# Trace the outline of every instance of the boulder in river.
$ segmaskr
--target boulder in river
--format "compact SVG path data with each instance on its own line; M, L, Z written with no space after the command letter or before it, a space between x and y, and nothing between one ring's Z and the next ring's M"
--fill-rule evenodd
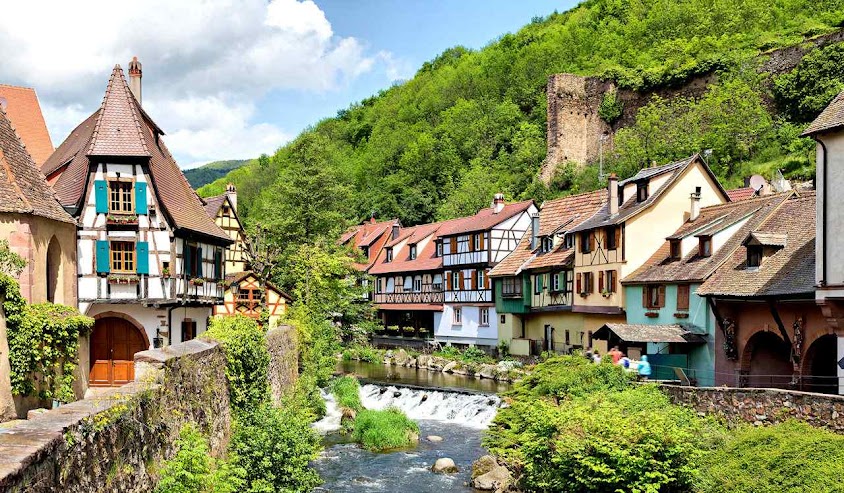
M451 373L458 365L459 364L455 361L451 361L444 366L442 370L443 373Z
M422 368L426 368L430 359L430 355L422 354L416 358L416 363L417 367Z
M480 378L484 378L491 379L495 378L497 369L496 365L488 364L483 364L480 368L477 374Z
M447 474L454 473L458 472L458 468L454 462L451 458L439 458L431 468L432 472L440 474Z
M496 460L493 456L489 455L484 455L474 462L472 466L472 478L480 476L487 473L497 466L499 465Z
M393 361L395 365L399 366L403 366L407 363L410 358L407 352L403 349L398 349L395 353L393 357Z
M486 473L474 478L471 483L472 487L479 490L490 491L507 491L512 482L512 478L509 471L505 466L497 465L492 469Z
M443 440L444 439L440 436L436 435L430 435L425 438L428 440L428 441L437 443L438 442L442 442Z

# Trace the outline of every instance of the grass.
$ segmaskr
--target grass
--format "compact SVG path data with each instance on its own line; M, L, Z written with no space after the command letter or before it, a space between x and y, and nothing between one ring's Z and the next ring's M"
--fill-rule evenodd
M370 363L381 363L384 358L385 350L375 348L369 345L353 344L343 349L342 355L343 361L360 361Z
M395 408L389 408L385 410L364 410L358 413L355 422L353 439L367 449L371 451L381 451L405 447L412 445L418 440L419 428L417 424L406 416L403 412Z
M337 403L340 408L347 408L359 413L363 410L363 406L361 402L359 392L360 386L358 380L351 376L342 376L332 381L329 390L335 396Z

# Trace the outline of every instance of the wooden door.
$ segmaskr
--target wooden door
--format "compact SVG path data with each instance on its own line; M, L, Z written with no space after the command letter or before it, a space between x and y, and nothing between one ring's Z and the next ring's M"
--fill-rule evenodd
M147 345L140 331L126 320L115 318L103 318L96 321L91 338L91 368L89 382L91 386L119 386L134 380L134 362L133 358L135 353L147 349Z

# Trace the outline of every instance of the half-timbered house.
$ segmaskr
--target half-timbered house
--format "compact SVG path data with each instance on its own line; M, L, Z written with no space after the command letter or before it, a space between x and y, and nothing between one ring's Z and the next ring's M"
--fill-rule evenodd
M113 69L101 106L75 129L42 166L42 170L52 184L60 203L77 221L78 298L80 311L97 319L91 338L91 366L90 381L92 385L117 385L134 379L133 353L150 347L171 344L190 339L205 330L213 306L222 302L224 289L224 250L233 240L206 215L202 202L190 186L163 142L164 133L140 105L140 64L135 60L129 64L136 95L131 91L119 65Z

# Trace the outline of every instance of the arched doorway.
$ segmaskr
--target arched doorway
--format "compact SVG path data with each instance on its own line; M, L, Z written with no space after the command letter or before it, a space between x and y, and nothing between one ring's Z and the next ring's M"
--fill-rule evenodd
M827 334L816 339L807 350L803 365L803 374L802 379L804 390L822 393L837 394L839 389L838 378L837 336L833 334Z
M134 361L133 357L135 353L148 349L149 344L143 331L127 320L116 317L105 317L96 320L90 340L90 353L91 367L89 381L90 386L119 386L134 380Z
M743 352L742 368L747 372L747 387L770 387L785 388L793 381L794 367L790 359L790 347L776 334L766 331L760 331L753 335L748 341Z
M48 246L46 258L46 286L47 290L46 295L47 301L56 303L60 303L64 301L62 294L61 287L63 285L61 267L61 248L57 239L54 235L50 241Z

